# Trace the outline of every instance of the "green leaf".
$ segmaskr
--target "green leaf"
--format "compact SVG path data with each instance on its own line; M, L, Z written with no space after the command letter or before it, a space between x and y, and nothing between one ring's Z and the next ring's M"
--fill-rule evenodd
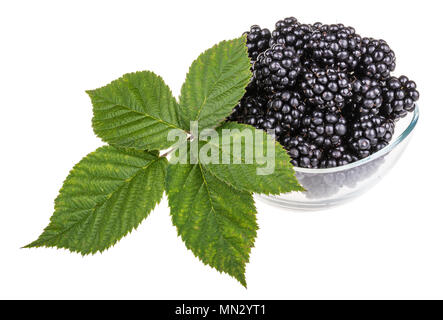
M218 148L219 159L218 164L210 163L204 165L206 169L218 178L226 183L231 185L238 189L249 192L268 194L279 194L294 191L305 191L298 182L295 176L295 172L290 162L290 158L287 153L281 145L263 131L250 126L231 122L225 123L216 130L219 137L215 142L210 139L206 142L200 142L200 148L207 144L214 148ZM223 130L231 130L230 139L223 139L222 134ZM235 152L234 143L235 141L240 148L239 152ZM223 156L230 160L228 164L223 164ZM247 141L244 137L249 135L251 138L249 145ZM259 175L257 169L259 168L260 173Z
M127 149L120 149L107 146L98 149L81 160L73 169L65 181L59 195L55 201L55 211L48 226L37 240L25 247L51 247L64 248L84 255L104 251L138 226L161 199L164 191L164 184L167 162L166 158L159 158L157 152L138 151Z
M168 166L166 181L166 187L173 224L177 227L178 233L182 238L188 248L204 263L209 265L219 271L227 273L237 279L246 288L245 266L249 259L250 250L253 246L258 227L256 221L256 211L251 193L236 190L217 178L198 164L176 164Z
M113 145L144 150L160 150L165 149L172 145L175 141L167 141L168 132L172 129L180 129L177 103L169 88L160 77L149 71L138 72L126 74L122 77L99 89L87 91L92 101L94 114L93 121L93 127L96 134L105 141Z
M180 104L180 108L183 116L185 128L189 130L189 121L198 121L199 128L205 128L214 127L232 113L232 110L245 93L245 88L251 79L250 62L247 51L245 36L231 41L223 41L203 53L193 62L187 75L186 80L181 89Z

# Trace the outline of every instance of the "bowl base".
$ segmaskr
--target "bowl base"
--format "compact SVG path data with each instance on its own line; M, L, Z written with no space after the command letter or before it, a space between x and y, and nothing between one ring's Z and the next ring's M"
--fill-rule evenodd
M340 206L348 202L352 201L355 197L351 197L350 199L345 199L341 198L341 199L325 201L311 202L303 202L287 201L271 196L261 195L257 195L257 199L267 204L274 206L280 207L280 208L292 211L307 211L305 212L322 211L327 210L332 208Z
M330 199L326 199L315 201L302 201L286 200L280 196L264 195L260 194L256 196L259 200L270 205L293 211L321 211L337 207L343 205L352 201L357 198L370 189L376 185L378 181L374 181L373 183L365 187L337 198Z

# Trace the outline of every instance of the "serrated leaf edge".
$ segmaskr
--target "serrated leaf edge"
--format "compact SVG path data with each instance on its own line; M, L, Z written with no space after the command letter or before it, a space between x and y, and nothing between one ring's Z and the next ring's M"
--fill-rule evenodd
M298 180L295 175L295 170L294 173L294 177L296 184L292 190L288 191L284 191L280 186L278 187L279 193L267 192L259 192L261 193L254 192L254 194L277 195L282 194L283 192L287 193L292 192L305 192L306 190L299 184ZM237 190L241 191L250 192L250 190L240 188L233 185L228 181L224 179L211 170L209 166L204 166L207 170L211 172L211 174L218 178L221 181ZM244 129L250 128L256 131L261 131L267 138L268 134L264 130L258 129L249 125L235 123ZM276 146L283 150L288 163L290 163L290 158L289 156L281 144L276 140L272 139ZM217 145L213 144L209 141L204 144L209 144L218 147ZM244 159L239 159L242 160Z
M161 76L148 70L143 71L138 71L127 73L105 85L98 88L84 91L89 96L92 102L93 95L102 99L108 103L112 104L116 106L130 111L159 122L172 129L177 129L186 132L188 131L184 128L179 127L173 124L146 113L135 110L123 105L114 103L113 101L110 101L98 93L102 89L119 82L119 81L123 81L130 84L127 77L131 75L143 74L147 73L151 75L164 84L165 88L173 100L175 114L179 123L182 123L182 115L180 111L180 107L170 88ZM135 150L142 150L132 146L122 146L115 143L111 143L107 141L98 134L94 125L97 112L93 104L93 111L92 126L94 134L100 139L106 143L112 146L119 148L125 148ZM158 148L151 148L151 150L163 150Z
M251 65L251 62L246 44L247 40L246 35L243 35L240 37L229 40L223 40L202 52L192 63L189 68L184 79L188 79L188 77L194 64L195 63L211 50L216 49L221 45L226 43L230 41L235 41L243 38L243 48L244 52L248 58ZM182 85L178 99L179 103L178 102L178 107L180 111L179 114L180 119L183 119L183 114L181 111L182 105L180 102L183 94L184 86ZM204 129L216 128L222 124L226 119L226 118L218 120L212 127L199 128ZM204 100L200 105L197 118L198 118L205 103L207 98L207 95ZM252 78L252 73L249 69L249 79L248 84ZM246 88L242 89L243 95L246 93ZM233 106L233 110L234 108L236 106ZM215 82L219 81L219 79Z
M52 248L69 250L70 252L79 253L83 256L90 255L94 255L98 253L102 253L113 247L125 237L130 234L139 227L142 222L148 218L146 217L130 229L117 240L104 249L90 252L84 252L67 247L63 246L52 246L44 244L39 244L39 238L29 244L22 247L22 249L41 248ZM56 203L65 187L64 186L65 183L71 175L72 172L76 169L78 164L89 156L95 153L100 150L107 148L109 146L104 146L87 155L80 160L70 171L64 182L62 187L59 192L59 194L54 201ZM137 176L141 172L145 170L149 167L154 163L158 161L168 161L163 157L159 157L151 161L145 166L141 168L134 176L127 180L128 183ZM112 197L112 195L121 190L126 184L122 184L122 185L108 195L108 199ZM150 210L153 211L157 205L162 201L163 195L159 200L154 202L154 207ZM95 205L93 209L95 211L99 206L103 205L103 202ZM148 152L155 156L158 156L158 152L154 151L150 151ZM74 224L73 226L62 232L63 233L68 231L78 224ZM42 233L43 235L46 230L46 227ZM52 215L50 221L52 223Z
M250 260L250 255L252 250L255 246L255 238L256 240L258 230L260 229L258 224L256 222L256 234L251 244L247 253L247 257L244 261L243 265L244 271L243 277L239 278L226 272L219 269L207 263L199 256L198 256L186 242L177 228L176 229L178 237L180 237L183 242L188 250L191 251L194 256L205 265L215 270L221 274L225 274L236 279L245 289L247 289L246 274L246 267ZM252 209L251 213L257 216L257 211L254 198L252 197L252 193L236 188L217 177L218 176L212 175L219 181L230 186L235 190L251 194L252 200ZM206 192L211 199L206 179L204 176L204 169L199 163L193 166L195 167L198 165L205 187ZM167 188L165 188L168 199L168 206L170 209L170 215L172 219L172 208L170 204L169 197L167 192ZM211 213L216 214L213 204L211 200ZM167 173L165 185L167 186L170 177ZM171 166L178 165L176 164L169 164L167 169Z

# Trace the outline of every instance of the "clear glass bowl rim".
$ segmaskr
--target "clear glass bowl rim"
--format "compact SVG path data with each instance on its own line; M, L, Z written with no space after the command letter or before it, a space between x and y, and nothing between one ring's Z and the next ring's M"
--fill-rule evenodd
M334 168L320 169L311 169L296 167L293 169L297 172L315 174L315 173L324 174L338 172L348 170L365 164L375 160L383 156L392 151L395 147L399 145L409 136L416 126L419 119L419 108L416 104L411 121L406 129L393 141L387 146L381 150L375 153L368 157L352 163L347 165Z

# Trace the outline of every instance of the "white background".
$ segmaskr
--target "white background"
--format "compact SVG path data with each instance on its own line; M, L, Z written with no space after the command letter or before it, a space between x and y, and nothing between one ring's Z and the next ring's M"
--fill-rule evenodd
M0 5L0 151L0 298L135 298L164 299L225 298L229 299L394 298L443 298L443 276L442 143L443 118L442 91L442 25L440 1L206 1L109 1L2 1ZM84 90L102 86L126 73L139 70L151 70L163 76L177 97L189 65L202 51L221 40L237 37L253 23L272 28L276 20L293 15L303 22L343 23L354 26L361 35L386 39L397 53L397 74L403 73L417 81L421 95L421 120L411 143L398 164L379 185L354 202L335 209L316 213L290 212L258 203L258 219L260 228L247 270L248 290L231 278L201 264L184 246L170 220L165 199L138 229L104 254L86 257L54 249L19 249L38 236L48 222L53 210L53 200L72 166L87 154L103 144L93 133L91 127L92 107Z

